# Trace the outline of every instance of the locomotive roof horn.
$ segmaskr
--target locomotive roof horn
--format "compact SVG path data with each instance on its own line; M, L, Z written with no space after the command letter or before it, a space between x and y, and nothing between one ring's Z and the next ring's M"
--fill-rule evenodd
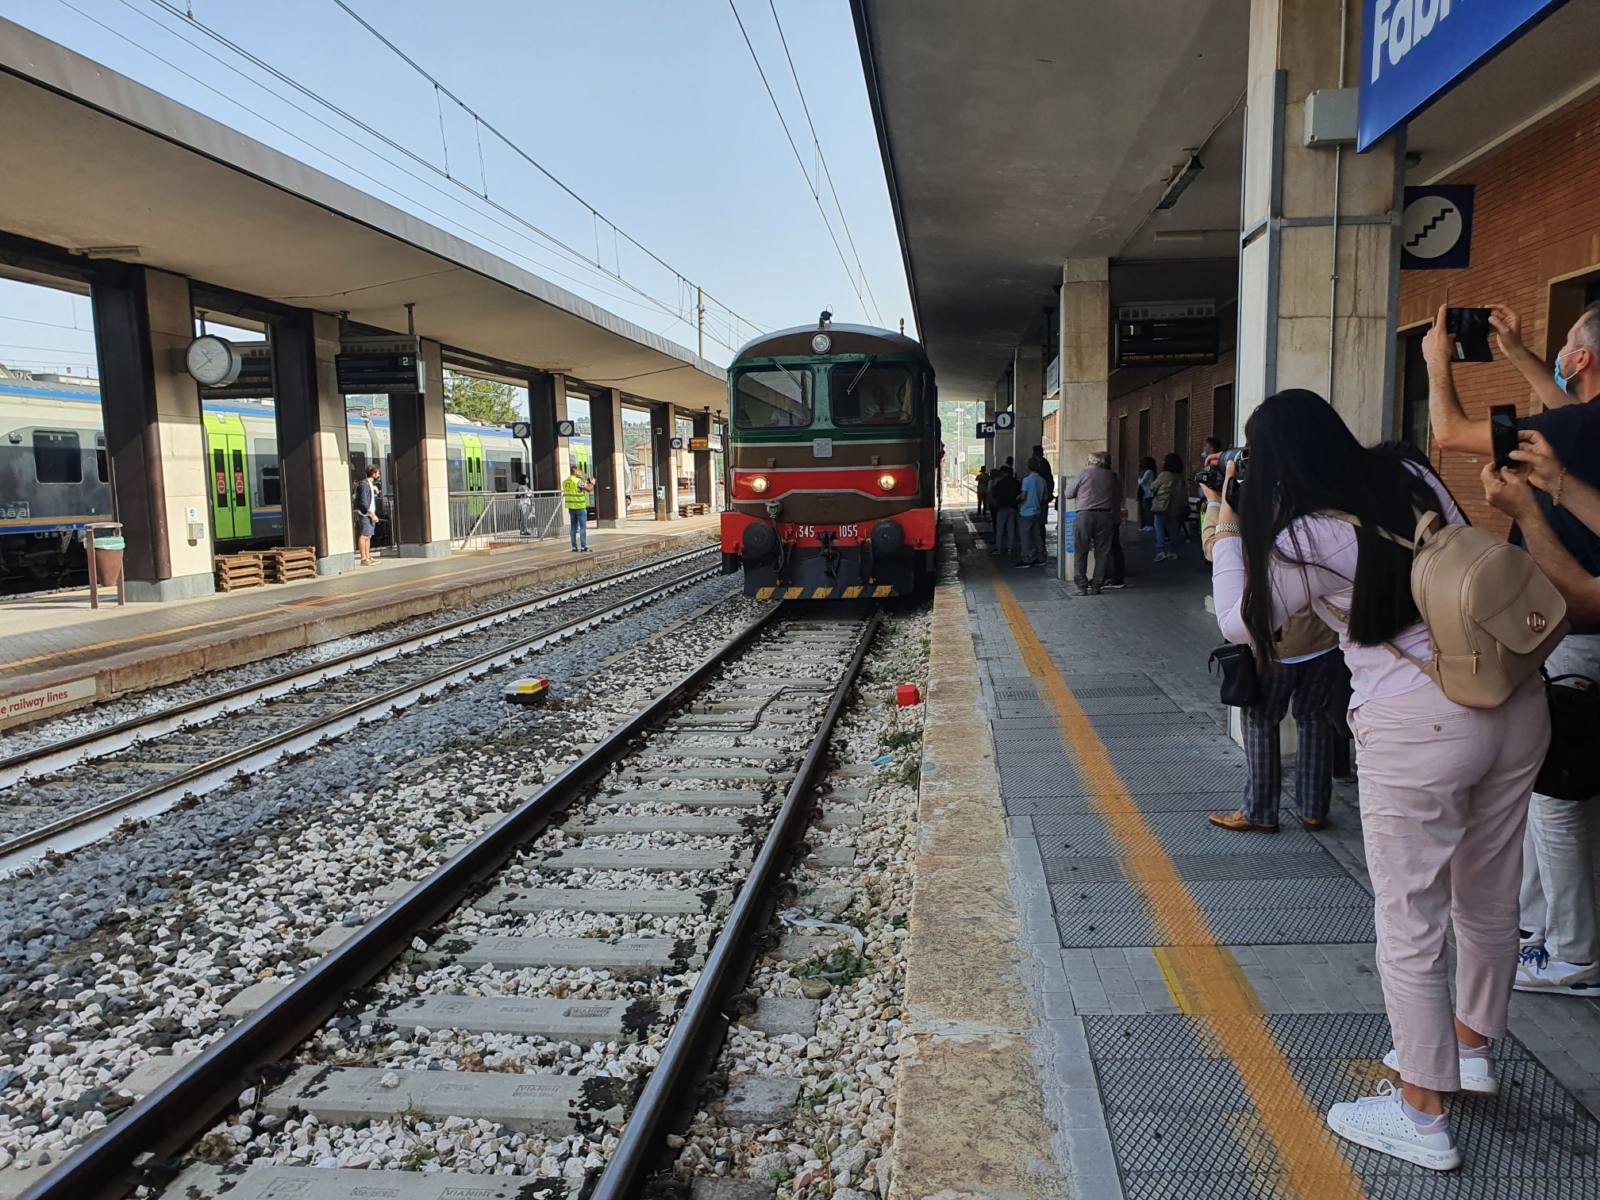
M818 329L825 329L831 322L834 314L828 309L823 309L819 316Z

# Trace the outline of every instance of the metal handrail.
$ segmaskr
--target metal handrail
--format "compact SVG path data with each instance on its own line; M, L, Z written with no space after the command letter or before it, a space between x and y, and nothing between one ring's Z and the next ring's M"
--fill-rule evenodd
M515 493L462 492L449 494L451 547L459 551L478 547L494 539L516 540L523 538L543 539L554 535L563 505L560 491L523 491Z

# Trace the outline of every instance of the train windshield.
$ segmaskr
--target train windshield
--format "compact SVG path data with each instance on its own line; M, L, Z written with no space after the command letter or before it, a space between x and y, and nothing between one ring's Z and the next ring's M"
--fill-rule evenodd
M776 365L746 370L737 375L734 419L737 427L751 429L799 428L810 425L813 417L813 384L811 372L805 367L792 368Z
M858 425L896 425L910 423L913 413L914 377L910 369L903 366L875 366L870 359L863 363L834 366L830 376L830 398L833 424L841 426Z

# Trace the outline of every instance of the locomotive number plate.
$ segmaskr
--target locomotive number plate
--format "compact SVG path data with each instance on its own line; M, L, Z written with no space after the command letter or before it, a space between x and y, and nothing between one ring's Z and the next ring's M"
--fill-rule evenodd
M855 538L859 536L859 526L854 524L844 524L839 527L838 534L841 538Z

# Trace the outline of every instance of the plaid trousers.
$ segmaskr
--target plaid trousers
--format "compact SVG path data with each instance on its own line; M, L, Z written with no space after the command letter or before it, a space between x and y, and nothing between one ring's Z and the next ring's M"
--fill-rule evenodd
M1261 698L1255 706L1240 709L1248 769L1243 809L1253 823L1278 824L1282 770L1278 725L1292 706L1298 728L1295 794L1301 815L1312 820L1325 820L1331 800L1332 772L1336 738L1343 735L1343 712L1350 698L1350 677L1341 653L1336 649L1312 659L1292 664L1274 663L1260 664Z

